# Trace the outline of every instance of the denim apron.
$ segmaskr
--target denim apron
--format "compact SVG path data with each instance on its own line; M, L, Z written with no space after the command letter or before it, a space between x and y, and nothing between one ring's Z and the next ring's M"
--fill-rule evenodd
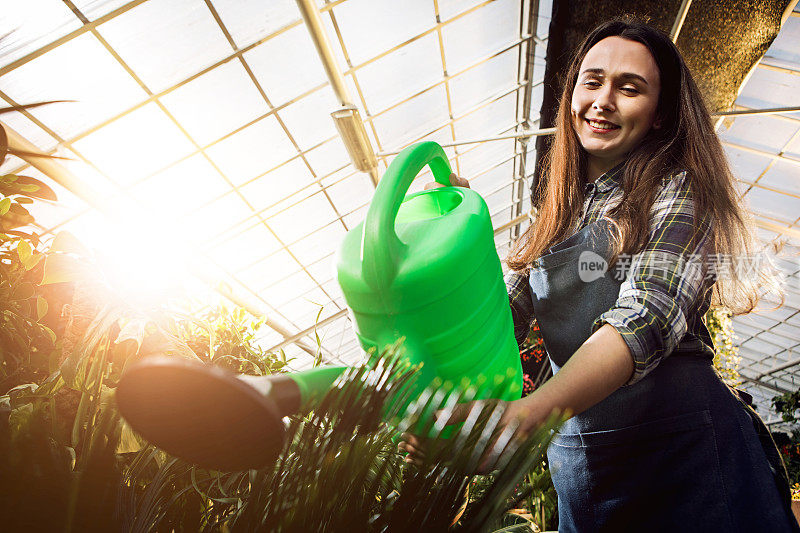
M797 525L783 504L751 419L732 392L718 377L707 358L677 355L666 357L653 371L633 385L622 387L601 402L566 422L547 451L553 480L558 495L560 532L697 531L798 531ZM608 223L603 220L589 225L551 249L531 266L530 280L534 311L555 374L590 335L595 318L615 305L621 284L612 273L597 267L610 257Z

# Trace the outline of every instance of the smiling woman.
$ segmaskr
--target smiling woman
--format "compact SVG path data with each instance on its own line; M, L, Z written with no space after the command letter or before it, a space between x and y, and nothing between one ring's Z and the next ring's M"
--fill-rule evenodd
M790 512L788 484L781 485L781 464L770 465L747 409L713 371L713 343L702 319L710 305L723 303L740 312L753 308L756 282L712 267L719 256L734 261L746 258L752 238L724 155L702 96L674 43L665 35L639 22L613 21L597 27L580 45L569 67L556 121L556 135L546 159L545 180L537 220L519 241L507 262L512 269L506 280L518 341L526 336L534 319L538 324L555 376L523 399L506 402L500 426L517 435L532 431L554 410L573 412L547 451L558 496L559 531L716 531L721 530L798 531ZM403 449L418 456L420 441L408 435ZM464 420L472 406L459 407L449 422Z

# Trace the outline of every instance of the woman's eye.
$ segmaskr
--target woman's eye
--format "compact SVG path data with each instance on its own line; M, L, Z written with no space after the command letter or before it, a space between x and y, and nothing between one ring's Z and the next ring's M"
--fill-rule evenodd
M620 90L630 95L637 94L639 93L638 89L637 89L633 87L622 87Z
M596 87L600 87L601 85L598 81L592 80L588 80L583 82L583 84L588 87L594 88Z

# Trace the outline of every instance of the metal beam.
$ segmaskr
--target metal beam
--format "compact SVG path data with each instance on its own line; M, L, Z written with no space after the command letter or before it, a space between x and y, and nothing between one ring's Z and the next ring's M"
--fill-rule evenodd
M713 113L712 116L721 117L719 116L731 117L751 115L761 115L776 114L800 112L800 106L796 106L794 107L782 107L776 108L754 109L724 111Z
M296 0L296 2L319 56L334 92L342 107L333 111L331 115L353 164L358 170L368 173L374 185L378 184L378 177L377 159L368 137L358 109L354 104L322 23L319 11L314 0Z
M795 359L777 366L769 371L763 372L752 379L758 380L771 375L775 373L780 371L785 370L794 366L800 365L800 359Z
M450 147L508 139L529 139L530 137L551 135L555 133L556 128L542 128L544 129L525 130L512 134L493 136L463 140L458 140L451 143L442 143L441 146L446 147ZM752 109L736 111L722 111L711 114L712 117L777 114L783 113L800 112L800 106L795 107L770 108L762 109ZM791 163L800 164L800 160L797 160L783 156L750 148L725 141L723 144L727 144L735 148L753 152L757 154L789 161ZM399 151L386 151L375 154L380 157L399 154ZM532 86L537 86L542 84L542 80L537 80Z
M691 0L683 0L671 30L670 33L670 37L674 44L676 43L683 25L684 25L685 19L692 2Z
M762 382L755 378L750 377L745 375L740 372L740 376L743 381L749 382L762 387L772 390L781 394L786 394L792 392L785 389L769 383Z
M760 219L755 219L754 221L756 225L764 229L775 232L779 234L787 235L796 239L800 240L800 230L792 227L781 226L780 224L777 224Z
M492 141L512 139L527 139L531 137L550 135L555 133L555 128L543 128L545 129L527 130L511 134L464 140L460 140L452 143L441 143L442 147L462 146L463 145L480 143ZM391 151L387 152L382 152L377 155L381 156L396 155L400 151Z
M524 131L530 130L532 126L530 122L532 98L534 64L536 44L536 40L528 40L524 51L520 46L519 81L525 83L522 94L521 109L519 109L520 101L519 94L517 100L518 109L517 116L517 124ZM515 180L516 184L512 189L512 198L511 217L516 218L521 216L525 193L525 182L527 162L527 148L530 137L523 137L518 139L521 148L516 170ZM522 10L527 4L527 13L523 12L521 18L521 34L536 35L539 4L539 0L529 0L520 4ZM510 226L512 240L519 237L518 225Z

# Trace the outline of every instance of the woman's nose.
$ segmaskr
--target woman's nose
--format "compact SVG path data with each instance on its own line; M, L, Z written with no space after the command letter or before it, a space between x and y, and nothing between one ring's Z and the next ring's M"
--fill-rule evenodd
M605 88L595 92L595 98L592 104L592 108L596 110L601 110L614 111L615 108L612 99L611 92Z

